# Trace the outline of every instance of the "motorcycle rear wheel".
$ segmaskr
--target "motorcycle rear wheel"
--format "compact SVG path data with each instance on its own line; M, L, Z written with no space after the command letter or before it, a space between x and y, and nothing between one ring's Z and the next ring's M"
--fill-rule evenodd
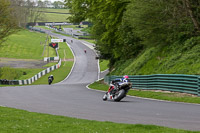
M119 90L117 93L119 93L115 95L114 100L115 101L119 102L119 101L125 97L126 93L124 89Z
M106 93L103 97L103 101L106 101L107 99L107 95Z

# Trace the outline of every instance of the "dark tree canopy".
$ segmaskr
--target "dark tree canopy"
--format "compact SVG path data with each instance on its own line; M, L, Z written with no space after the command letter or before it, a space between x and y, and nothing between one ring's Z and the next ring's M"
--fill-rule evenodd
M169 45L177 41L184 41L194 36L198 36L200 33L200 0L133 0L77 0L66 0L67 4L65 5L70 8L73 14L71 18L70 17L71 22L79 22L84 20L88 20L93 23L92 34L97 41L97 48L101 54L105 58L110 59L111 63L116 60L123 59L129 59L138 55L143 49L159 45Z

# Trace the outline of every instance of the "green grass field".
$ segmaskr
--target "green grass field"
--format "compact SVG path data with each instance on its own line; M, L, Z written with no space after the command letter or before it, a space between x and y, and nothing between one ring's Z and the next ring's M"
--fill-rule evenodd
M71 14L64 14L50 13L44 13L44 18L43 19L45 20L41 21L37 21L40 22L68 22L67 19L70 15Z
M51 12L64 13L69 13L69 9L62 9L48 8L43 8L43 11L47 12Z
M48 8L44 8L41 10L45 12L44 13L42 20L37 21L40 22L67 22L67 21L66 19L71 15L69 14L58 14L61 13L69 13L69 9L60 9Z
M47 54L47 53L43 55L44 46L47 35L42 33L36 32L31 32L27 30L22 30L17 33L12 35L8 38L6 42L4 42L2 46L0 48L0 57L12 58L23 59L34 59L43 60L43 56L44 58ZM50 48L49 50L50 56L55 56L55 52L53 48ZM47 51L47 48L46 49Z
M73 118L62 116L51 115L47 114L35 113L22 110L15 109L4 107L0 107L0 132L3 133L198 133L200 132L182 130L163 127L151 125L147 125L135 124L137 125L129 124L125 124L109 122L102 122Z

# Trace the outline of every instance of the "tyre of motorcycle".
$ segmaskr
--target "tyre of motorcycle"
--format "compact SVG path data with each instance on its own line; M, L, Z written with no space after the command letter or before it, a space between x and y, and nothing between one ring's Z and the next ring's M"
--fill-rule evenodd
M123 89L119 90L118 92L114 97L114 101L117 101L118 102L126 96L126 91Z
M107 94L104 94L103 99L105 102L107 99Z

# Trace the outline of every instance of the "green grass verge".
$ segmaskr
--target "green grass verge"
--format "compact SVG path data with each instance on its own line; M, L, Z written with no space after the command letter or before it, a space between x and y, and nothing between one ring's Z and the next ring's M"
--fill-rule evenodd
M60 58L65 59L63 58L68 59L73 59L74 57L70 49L65 42L61 42L63 43L59 43L59 50L58 50Z
M144 125L138 124L134 125L132 124L125 124L109 122L100 122L92 120L86 120L61 116L51 115L47 114L35 113L22 110L15 109L4 107L0 107L0 129L1 133L9 133L13 132L18 133L66 133L64 132L71 133L109 133L113 132L118 133L168 133L197 133L199 132L175 129L157 126L151 125Z
M194 103L200 104L200 97L194 96L195 97L186 94L178 93L170 93L150 91L139 90L133 89L135 90L130 89L132 90L129 90L128 95L141 97L148 98L156 99L160 100L164 100L177 102ZM100 81L96 82L90 85L89 87L93 89L107 91L109 86L108 85L103 83L103 81Z
M88 42L91 43L95 44L97 42L93 39L89 40L91 39L77 39L79 40L83 40Z
M17 71L22 71L23 73L27 73L25 75L21 75L17 80L23 80L28 79L32 77L36 74L42 71L44 69L35 69L21 68L16 68Z
M100 71L104 71L108 69L108 67L109 61L107 60L100 60L99 64L100 62Z

